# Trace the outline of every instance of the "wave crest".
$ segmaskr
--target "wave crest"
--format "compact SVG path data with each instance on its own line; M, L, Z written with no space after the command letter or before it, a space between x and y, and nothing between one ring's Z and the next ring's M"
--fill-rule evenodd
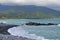
M20 36L32 39L39 40L49 40L44 38L44 37L37 36L36 34L29 34L29 32L25 30L21 27L19 26L20 27L15 27L8 29L8 32L12 35L16 36Z

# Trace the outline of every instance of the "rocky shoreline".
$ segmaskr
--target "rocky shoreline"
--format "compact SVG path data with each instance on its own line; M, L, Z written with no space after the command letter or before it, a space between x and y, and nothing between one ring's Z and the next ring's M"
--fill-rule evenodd
M0 23L0 40L34 40L36 39L32 39L20 36L21 37L17 36L14 36L9 33L8 30L10 28L19 26L20 25L15 25L3 23ZM40 23L30 22L28 23L25 24L27 25L31 25L29 26L33 25L36 26L45 25L43 26L48 25L56 25L58 24L50 23L46 24L42 23L44 24Z
M18 25L14 25L10 24L0 23L0 40L33 40L28 38L22 37L14 36L10 34L7 30L10 28L20 26Z
M10 28L19 26L20 25L15 25L3 23L0 23L0 34L3 34L10 35L10 32L9 34L7 30Z
M34 39L24 38L26 37L21 37L10 35L6 35L0 34L0 40L32 40Z

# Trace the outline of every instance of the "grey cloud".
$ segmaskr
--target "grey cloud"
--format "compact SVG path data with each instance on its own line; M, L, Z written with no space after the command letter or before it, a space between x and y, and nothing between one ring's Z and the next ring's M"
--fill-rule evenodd
M60 7L60 0L0 0L0 4L7 5L32 5L41 6L45 6L50 7L48 8L59 9Z
M0 0L0 3L3 4L11 4L24 5L34 5L41 6L45 6L49 5L54 4L60 5L60 0Z

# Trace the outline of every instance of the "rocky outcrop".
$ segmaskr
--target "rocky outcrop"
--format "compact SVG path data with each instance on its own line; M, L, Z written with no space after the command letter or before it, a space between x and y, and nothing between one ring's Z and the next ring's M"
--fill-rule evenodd
M13 27L17 27L19 25L14 25L10 24L0 23L0 34L9 34L7 31L8 29Z
M41 23L29 22L30 23L26 23L26 25L33 25L37 26L44 25L56 25L58 24L50 23L47 24Z

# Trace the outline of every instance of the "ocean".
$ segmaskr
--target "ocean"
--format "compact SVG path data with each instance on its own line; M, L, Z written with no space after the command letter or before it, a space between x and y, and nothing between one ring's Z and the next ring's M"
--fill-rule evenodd
M0 22L4 22L8 24L16 24L21 26L15 27L8 29L8 31L11 35L18 36L26 37L31 39L40 40L60 40L60 25L56 25L46 26L41 25L43 26L33 26L25 25L25 23L32 22L43 23L47 24L45 23L53 23L60 24L60 20L56 19L52 20L54 19L49 20L45 19L8 19L10 20L6 19L8 20L0 20Z

